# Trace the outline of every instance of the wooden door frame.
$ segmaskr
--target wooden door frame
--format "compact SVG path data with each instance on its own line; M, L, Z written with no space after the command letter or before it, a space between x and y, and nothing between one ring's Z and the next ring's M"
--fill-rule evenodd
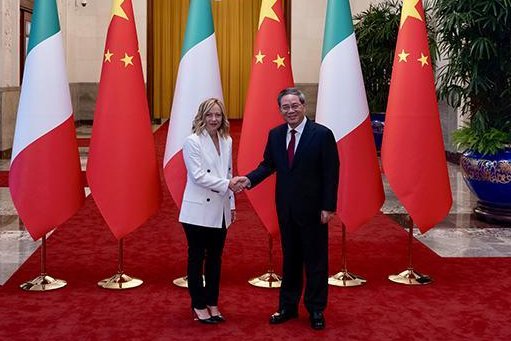
M26 18L25 13L32 15L33 11L34 0L20 0L19 11L20 14L19 39L19 84L21 85L23 78L24 69L26 53L25 41L26 35L26 25L25 27Z

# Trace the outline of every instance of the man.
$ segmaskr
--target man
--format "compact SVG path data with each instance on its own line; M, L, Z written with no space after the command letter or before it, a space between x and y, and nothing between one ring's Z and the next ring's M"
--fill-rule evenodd
M303 286L303 269L305 268L306 282L304 296L304 304L310 315L311 328L322 329L326 326L323 312L327 303L328 281L328 222L334 214L336 208L339 171L339 159L334 134L327 128L305 118L306 105L304 94L296 88L286 88L278 96L278 104L285 123L271 130L268 137L263 160L256 169L245 176L238 179L248 188L255 186L276 171L276 203L283 253L283 278L280 291L279 310L270 317L269 324L280 324L298 316L298 308Z

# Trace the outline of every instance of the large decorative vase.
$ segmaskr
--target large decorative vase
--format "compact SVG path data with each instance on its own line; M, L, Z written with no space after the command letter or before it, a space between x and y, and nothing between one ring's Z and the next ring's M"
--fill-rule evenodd
M478 200L478 204L474 211L477 217L487 221L494 222L511 223L511 149L507 149L494 155L484 155L473 152L467 152L463 154L460 160L460 164L464 179L470 189L476 196Z
M383 134L384 127L385 123L385 113L383 112L379 112L377 113L372 113L370 114L371 124L374 139L377 151L379 152L381 149Z

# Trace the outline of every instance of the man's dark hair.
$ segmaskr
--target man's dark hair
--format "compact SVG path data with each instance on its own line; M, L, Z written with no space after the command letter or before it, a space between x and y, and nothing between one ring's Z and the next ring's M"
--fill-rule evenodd
M277 99L279 108L281 105L281 100L284 96L289 95L293 95L298 96L301 104L305 104L305 96L303 93L303 92L296 88L292 87L288 88L286 88L282 90L279 94Z

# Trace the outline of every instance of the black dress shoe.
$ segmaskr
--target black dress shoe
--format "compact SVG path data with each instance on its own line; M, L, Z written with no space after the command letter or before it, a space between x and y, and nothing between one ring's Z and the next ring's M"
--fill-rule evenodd
M283 323L291 319L299 317L298 316L298 312L284 309L282 309L270 316L269 323L272 324L278 324Z
M310 315L311 328L315 330L321 330L325 328L325 320L324 316L322 312L312 312Z

